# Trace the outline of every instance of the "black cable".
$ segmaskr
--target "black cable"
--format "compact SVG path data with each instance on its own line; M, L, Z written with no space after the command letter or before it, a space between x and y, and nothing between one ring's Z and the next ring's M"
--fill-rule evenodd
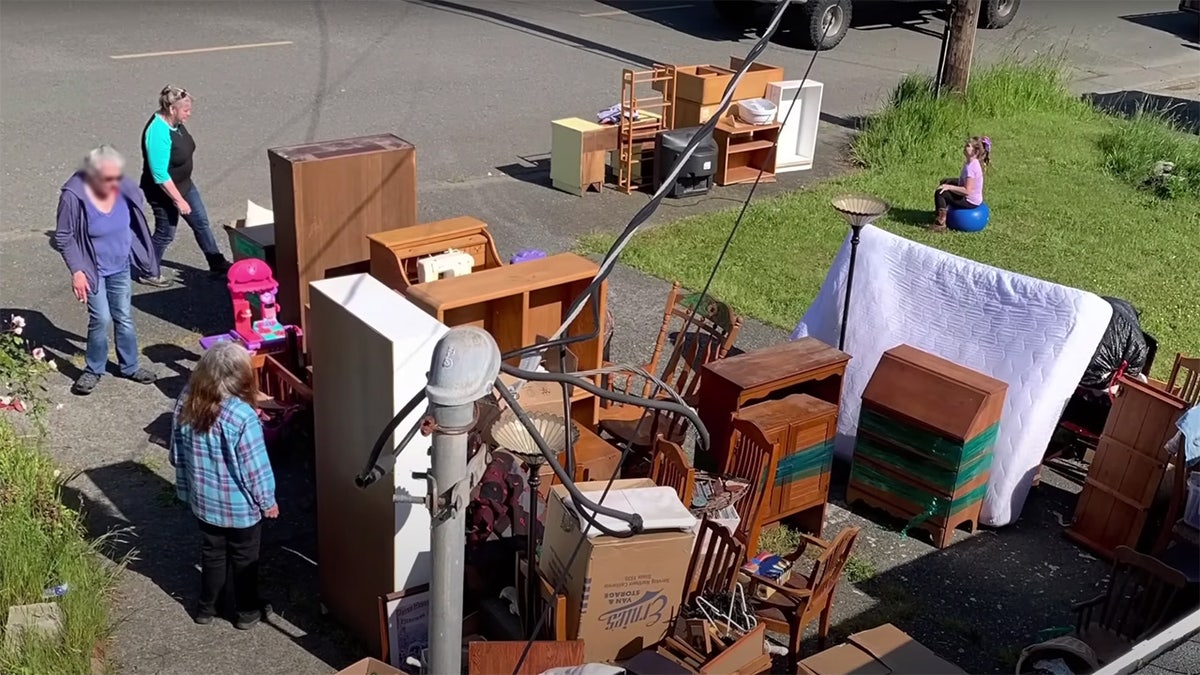
M741 66L737 68L723 95L717 110L709 120L702 124L685 147L676 163L663 182L663 186L669 186L702 141L710 135L731 104L734 91L744 75L768 46L779 26L790 0L779 0L774 14L759 39L748 52ZM596 293L599 287L609 276L621 251L629 240L654 213L665 197L668 190L660 188L644 206L636 213L620 235L616 238L602 261L597 275L571 304L565 315L569 317L579 312L581 307ZM504 360L543 352L549 348L593 338L599 332L599 321L593 321L593 332L586 336L558 337L544 342L514 350L503 355ZM594 314L598 314L598 308L594 302Z
M760 169L744 202L703 288L697 299L685 326L689 325L695 318L699 311L699 307L707 295L727 252L731 246L734 237L741 224L765 171L765 164ZM807 81L819 52L814 50L812 56L801 80L801 88ZM798 106L793 103L785 114L779 128L785 127L792 113ZM831 24L826 22L819 44L823 42ZM777 135L772 150L777 150L778 142Z
M547 604L534 626L512 674L517 675L520 671L538 635L547 621L551 607ZM587 527L580 531L580 537L573 549L571 554L563 568L564 572L555 585L554 590L554 596L561 594L565 588L567 580L567 573L572 567L587 538ZM619 472L630 450L627 446L622 450L622 454L602 493L599 502L602 503L606 499ZM529 571L526 580L527 585L534 583L534 574L540 574L540 570L535 567L535 561L527 561ZM536 513L530 517L536 518ZM525 610L530 612L530 607Z
M568 382L604 399L651 409L677 413L685 417L691 422L697 433L697 447L707 452L710 442L709 434L695 411L689 407L673 401L640 397L604 389L587 379L564 373L548 373L524 370L506 363L501 363L501 371L519 378L534 381L554 382L559 383Z
M529 418L527 414L501 379L497 378L494 386L528 431L555 474L568 491L580 516L599 531L608 536L627 538L643 529L642 517L638 514L630 514L594 503L583 496L574 483L572 476L567 475L557 458ZM596 519L596 514L605 515L626 522L631 528L627 531L614 530L603 525ZM590 509L592 514L585 513Z
M378 436L363 470L355 479L356 486L360 488L366 488L378 480L385 473L378 463L387 440L399 425L426 397L426 391L423 386L387 424ZM421 425L420 419L406 434L396 448L397 453L407 446Z

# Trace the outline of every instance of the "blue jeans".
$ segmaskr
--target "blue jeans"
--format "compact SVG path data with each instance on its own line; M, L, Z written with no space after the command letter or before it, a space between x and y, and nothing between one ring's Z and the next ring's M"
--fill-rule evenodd
M191 209L191 214L181 216L192 229L198 245L207 258L222 255L215 240L204 205L197 187L193 184L183 196ZM170 200L162 201L154 200L151 204L154 220L154 230L152 238L157 259L161 263L167 248L174 240L179 219L181 214L176 206Z
M88 328L85 360L86 372L98 375L104 375L108 356L108 330L110 323L114 330L119 371L122 375L131 376L138 371L138 347L131 312L131 301L132 289L130 272L127 268L121 272L99 278L97 287L90 290L87 296Z

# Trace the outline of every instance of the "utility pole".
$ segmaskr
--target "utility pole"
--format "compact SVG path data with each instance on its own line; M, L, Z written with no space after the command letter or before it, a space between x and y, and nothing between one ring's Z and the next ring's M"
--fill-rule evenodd
M949 38L945 53L944 64L938 84L940 89L960 93L966 93L969 80L975 40L980 14L981 0L949 0Z
M432 440L428 503L432 517L431 550L432 559L431 614L429 633L429 662L424 664L429 673L446 674L461 672L463 597L466 513L474 476L468 466L468 433L475 424L474 403L492 390L500 368L500 353L494 338L478 327L455 327L445 334L434 348L426 391L435 423Z

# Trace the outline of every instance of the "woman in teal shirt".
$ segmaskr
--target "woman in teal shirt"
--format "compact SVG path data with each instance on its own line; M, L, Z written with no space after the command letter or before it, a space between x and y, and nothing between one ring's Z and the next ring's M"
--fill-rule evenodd
M224 275L230 266L216 243L200 193L192 180L193 160L196 144L184 125L191 115L192 100L187 91L170 85L162 89L159 99L159 110L150 117L143 131L142 140L143 165L140 185L152 209L155 220L153 238L155 252L160 264L167 248L173 240L180 216L192 227L197 242L213 275ZM158 286L170 285L161 275L139 279L142 283Z

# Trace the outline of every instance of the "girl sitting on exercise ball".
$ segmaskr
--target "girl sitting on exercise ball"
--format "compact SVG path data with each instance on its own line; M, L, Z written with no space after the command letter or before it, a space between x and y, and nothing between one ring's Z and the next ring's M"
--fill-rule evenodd
M947 217L949 208L975 208L983 203L984 168L989 164L991 141L987 136L971 138L965 142L963 149L965 161L959 177L943 179L935 191L936 219L929 229L935 232L943 232L947 230Z

